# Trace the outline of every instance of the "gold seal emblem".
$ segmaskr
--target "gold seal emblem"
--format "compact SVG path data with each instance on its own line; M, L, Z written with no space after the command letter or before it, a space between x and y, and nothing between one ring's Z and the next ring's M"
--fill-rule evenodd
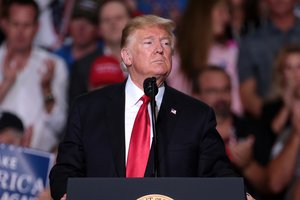
M149 195L143 196L137 199L138 200L173 200L173 199L167 196L162 195L158 194L151 194Z

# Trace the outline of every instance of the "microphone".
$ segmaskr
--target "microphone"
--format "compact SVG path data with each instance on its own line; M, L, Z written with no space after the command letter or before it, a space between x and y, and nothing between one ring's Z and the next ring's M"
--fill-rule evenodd
M156 115L156 107L155 96L157 95L158 91L158 87L156 83L156 79L155 77L151 77L145 79L143 84L144 90L145 95L149 97L150 97L151 115L152 122L153 138L154 156L154 175L155 177L159 177L159 170L158 151L158 145L157 143L158 139L157 134Z
M147 94L145 95L151 98L154 98L158 92L158 87L156 83L156 79L155 77L152 77L145 79L143 85L144 89L144 93Z

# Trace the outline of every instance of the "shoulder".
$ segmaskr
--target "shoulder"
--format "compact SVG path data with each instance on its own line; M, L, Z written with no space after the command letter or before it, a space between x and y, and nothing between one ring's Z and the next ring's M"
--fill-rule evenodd
M182 108L184 108L185 112L188 112L197 113L197 111L206 112L211 112L212 110L212 108L210 107L205 103L195 98L185 94L171 87L167 86L166 87L166 100L170 100L176 102L176 104Z
M94 105L105 106L113 99L122 98L122 94L125 93L125 83L118 83L120 84L115 84L104 87L105 88L97 89L95 90L79 96L76 98L73 104L86 107L92 106Z
M64 63L63 59L57 55L42 48L38 47L33 47L33 55L39 57L43 59L45 59L49 58L55 61L56 62L60 62Z
M58 49L54 51L54 53L61 56L71 53L71 45L64 45L62 46Z

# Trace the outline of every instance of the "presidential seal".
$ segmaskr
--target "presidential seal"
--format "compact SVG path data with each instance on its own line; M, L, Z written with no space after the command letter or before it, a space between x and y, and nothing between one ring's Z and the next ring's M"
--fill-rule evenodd
M167 196L162 195L158 194L151 194L149 195L143 196L137 199L138 200L173 200L173 199Z

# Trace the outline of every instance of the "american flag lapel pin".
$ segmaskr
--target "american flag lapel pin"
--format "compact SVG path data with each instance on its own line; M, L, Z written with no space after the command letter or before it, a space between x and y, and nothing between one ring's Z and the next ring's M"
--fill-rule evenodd
M176 110L172 108L171 111L172 114L176 115L177 111Z

